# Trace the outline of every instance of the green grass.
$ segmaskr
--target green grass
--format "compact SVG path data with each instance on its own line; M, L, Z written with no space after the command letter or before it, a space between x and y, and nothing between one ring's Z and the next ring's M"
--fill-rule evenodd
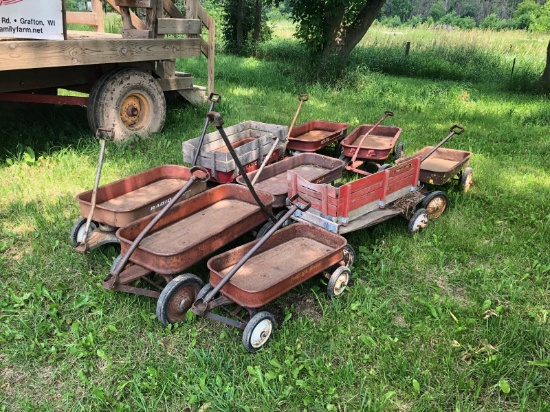
M473 151L474 186L464 195L451 184L444 187L451 201L450 210L413 239L406 234L406 221L398 218L347 236L359 253L352 284L338 300L327 300L324 285L315 278L267 306L280 323L271 342L259 353L250 356L242 346L238 330L201 318L166 329L156 320L154 299L102 290L101 283L118 251L112 246L81 256L68 243L70 228L80 214L75 195L92 187L99 148L87 128L85 108L50 106L3 106L0 112L0 274L0 411L64 410L201 411L211 410L360 411L545 411L550 409L549 273L550 197L549 103L546 96L512 92L480 77L479 81L434 80L377 73L358 65L350 65L342 82L318 83L307 78L308 62L301 58L300 46L275 41L262 50L262 59L246 59L217 54L216 89L223 97L218 107L228 126L248 119L289 125L298 106L297 94L309 92L310 100L304 104L298 122L320 119L350 123L350 128L378 120L386 109L396 113L387 123L402 127L406 155L442 139L455 122L465 127L465 133L450 140L445 147ZM160 164L182 162L181 142L201 134L206 108L174 103L169 109L164 132L148 140L108 146L101 182L108 182ZM179 69L189 71L205 82L205 60L178 61ZM205 261L189 269L206 278Z

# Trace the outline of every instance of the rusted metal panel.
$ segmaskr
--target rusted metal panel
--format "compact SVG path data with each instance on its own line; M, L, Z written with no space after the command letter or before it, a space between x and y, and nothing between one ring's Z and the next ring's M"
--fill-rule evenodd
M162 165L99 187L97 193L97 201L92 220L116 227L121 227L158 210L168 203L173 195L187 183L191 176L188 167L176 165ZM79 202L82 216L87 216L90 210L91 205L92 189L75 196ZM183 197L183 200L206 190L206 182L196 182Z
M349 125L346 123L333 122L321 120L313 120L293 127L289 135L287 148L291 150L296 150L302 152L314 152L329 145L334 142L338 142L346 137Z
M298 155L290 157L265 167L254 186L259 190L273 194L275 198L274 208L284 207L288 192L287 171L292 170L307 181L314 183L329 183L341 177L345 163L341 160L314 153L303 153ZM238 184L245 185L244 178L240 175L237 179ZM253 180L258 171L248 173L249 180Z
M130 261L160 274L172 274L180 272L211 253L259 225L267 220L267 216L255 202L253 196L247 188L233 184L224 184L216 187L176 204L153 228L130 257ZM155 215L149 215L118 230L117 235L121 244L121 253L125 254L133 242ZM273 195L258 191L259 198L270 211L274 199Z
M344 237L327 232L323 229L309 224L294 224L275 232L262 246L237 272L225 286L221 289L221 293L241 306L248 308L259 308L310 278L316 275L343 260L343 248L347 243ZM208 262L208 267L210 271L210 284L215 287L231 269L260 240L257 240L211 258Z
M357 159L382 161L387 159L402 131L401 128L390 126L377 126L363 141L360 148L357 147L363 136L373 128L373 125L361 125L356 128L346 137L340 142L344 155L351 158L358 149Z

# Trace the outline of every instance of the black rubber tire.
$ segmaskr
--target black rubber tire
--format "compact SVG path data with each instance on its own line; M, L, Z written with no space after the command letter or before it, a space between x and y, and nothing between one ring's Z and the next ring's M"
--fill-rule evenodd
M341 295L344 291L348 283L351 276L351 272L349 268L345 266L339 266L331 275L328 282L327 289L327 293L328 297L332 299Z
M398 142L397 146L395 147L393 155L393 159L396 160L403 157L404 153L404 143L402 142Z
M89 107L90 111L88 118L91 126L113 129L113 137L115 141L121 141L128 140L136 136L145 138L150 133L160 132L164 125L166 114L166 102L163 91L157 82L149 73L133 68L123 68L112 73L107 76L92 97L92 103ZM130 112L134 110L135 114Z
M70 235L70 242L73 247L78 246L84 239L84 234L87 218L79 218L74 224L71 230ZM89 230L90 232L94 230L98 227L97 223L91 220Z
M201 288L197 295L195 300L204 299L207 294L213 289L212 285L209 283L207 283Z
M187 312L194 303L199 292L204 285L204 282L194 274L187 273L178 276L168 283L161 293L157 302L156 311L157 318L162 325L166 326L185 320Z
M461 176L460 183L461 189L463 192L467 192L470 188L473 182L473 169L470 167L466 167L463 171Z
M110 269L110 273L113 273L116 269L119 263L122 259L123 258L122 254L119 254L114 260L112 264Z
M445 192L441 191L435 191L428 194L422 201L420 207L425 209L428 211L429 219L432 220L437 218L443 214L447 208L448 204L448 198Z
M105 81L116 73L124 69L125 68L117 68L101 76L93 85L88 98L87 111L87 117L90 128L94 134L96 133L98 126L96 123L96 119L94 114L96 113L97 99L99 92L105 83Z
M349 268L353 266L356 260L356 253L354 249L350 244L346 244L343 249L344 253L344 262L345 266Z
M411 217L408 224L407 231L410 235L414 235L414 234L423 230L427 225L429 221L429 215L427 210L423 208L419 208Z
M269 220L261 227L256 235L256 239L258 239L264 236L275 224L270 220ZM274 215L277 220L277 221L281 219L287 211L288 210L283 210ZM289 218L282 225L279 229L281 229L293 223L293 220Z
M276 326L276 322L274 317L270 312L262 311L251 317L244 330L242 340L243 345L247 350L247 351L252 353L257 351L263 347L270 339Z

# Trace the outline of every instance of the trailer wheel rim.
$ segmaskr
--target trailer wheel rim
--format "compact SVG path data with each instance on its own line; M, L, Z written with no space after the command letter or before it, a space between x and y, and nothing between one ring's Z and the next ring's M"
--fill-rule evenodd
M262 320L256 325L251 334L250 339L250 343L253 348L259 348L263 346L267 341L271 335L273 329L273 325L270 319L267 318Z
M149 100L143 95L139 93L132 93L125 97L121 105L120 112L120 118L123 124L128 128L132 130L140 130L148 124L148 120L151 115L151 106Z

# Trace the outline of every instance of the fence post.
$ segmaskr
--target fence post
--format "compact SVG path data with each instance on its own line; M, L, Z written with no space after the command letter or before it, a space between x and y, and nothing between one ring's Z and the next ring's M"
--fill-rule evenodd
M409 55L411 42L409 40L406 44L405 51L405 56L408 57Z

